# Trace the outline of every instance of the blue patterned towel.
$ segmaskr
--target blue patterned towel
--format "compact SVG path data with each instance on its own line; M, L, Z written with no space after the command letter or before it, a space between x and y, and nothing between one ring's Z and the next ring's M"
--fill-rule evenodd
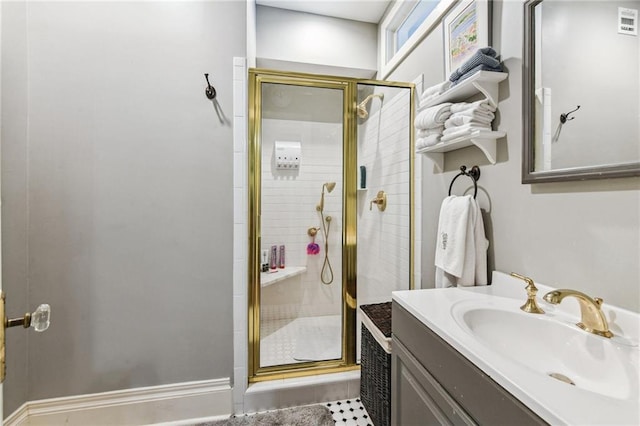
M492 67L485 65L481 64L473 68L466 73L462 75L456 80L451 82L451 87L452 87L460 83L470 77L474 74L479 71L485 71L502 72L503 70L501 64L497 67Z
M452 72L449 78L450 81L454 82L464 75L481 65L483 65L493 70L498 69L502 70L500 60L496 59L497 55L496 51L490 47L486 47L477 50L475 54L466 61L456 70Z

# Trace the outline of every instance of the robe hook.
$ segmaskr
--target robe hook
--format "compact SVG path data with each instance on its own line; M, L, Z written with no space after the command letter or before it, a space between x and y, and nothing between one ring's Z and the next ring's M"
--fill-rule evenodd
M205 95L206 95L208 99L212 100L216 98L217 93L215 88L209 83L208 73L205 73L204 75L207 83L207 87L205 89Z
M568 121L575 119L575 117L568 118L570 117L568 116L580 109L580 105L578 105L575 109L566 113L562 113L560 116L560 122L563 124L567 122Z

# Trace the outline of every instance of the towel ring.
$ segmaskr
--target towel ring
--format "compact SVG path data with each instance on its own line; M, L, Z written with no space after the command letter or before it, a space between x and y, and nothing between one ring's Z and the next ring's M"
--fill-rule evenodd
M449 187L448 195L451 196L451 192L453 184L458 177L462 176L466 176L470 177L473 181L474 185L474 199L476 198L477 192L477 182L480 177L480 168L476 165L473 166L470 171L467 172L466 166L462 165L460 168L460 173L453 178Z

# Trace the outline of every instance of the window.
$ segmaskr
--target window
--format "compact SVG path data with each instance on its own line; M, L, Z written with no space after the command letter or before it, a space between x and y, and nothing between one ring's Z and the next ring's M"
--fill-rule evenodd
M413 49L420 41L440 23L441 19L450 8L457 0L396 0L388 14L384 19L380 27L380 54L381 62L379 68L380 78L386 78L395 68Z

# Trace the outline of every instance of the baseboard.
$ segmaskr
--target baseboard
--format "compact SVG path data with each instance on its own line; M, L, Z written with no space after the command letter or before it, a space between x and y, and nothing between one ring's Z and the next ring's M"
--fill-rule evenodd
M4 426L43 425L123 425L134 424L138 425L165 424L177 425L188 423L190 419L201 420L223 418L232 413L232 391L229 378L130 389L92 394L32 401L28 401L5 419Z

